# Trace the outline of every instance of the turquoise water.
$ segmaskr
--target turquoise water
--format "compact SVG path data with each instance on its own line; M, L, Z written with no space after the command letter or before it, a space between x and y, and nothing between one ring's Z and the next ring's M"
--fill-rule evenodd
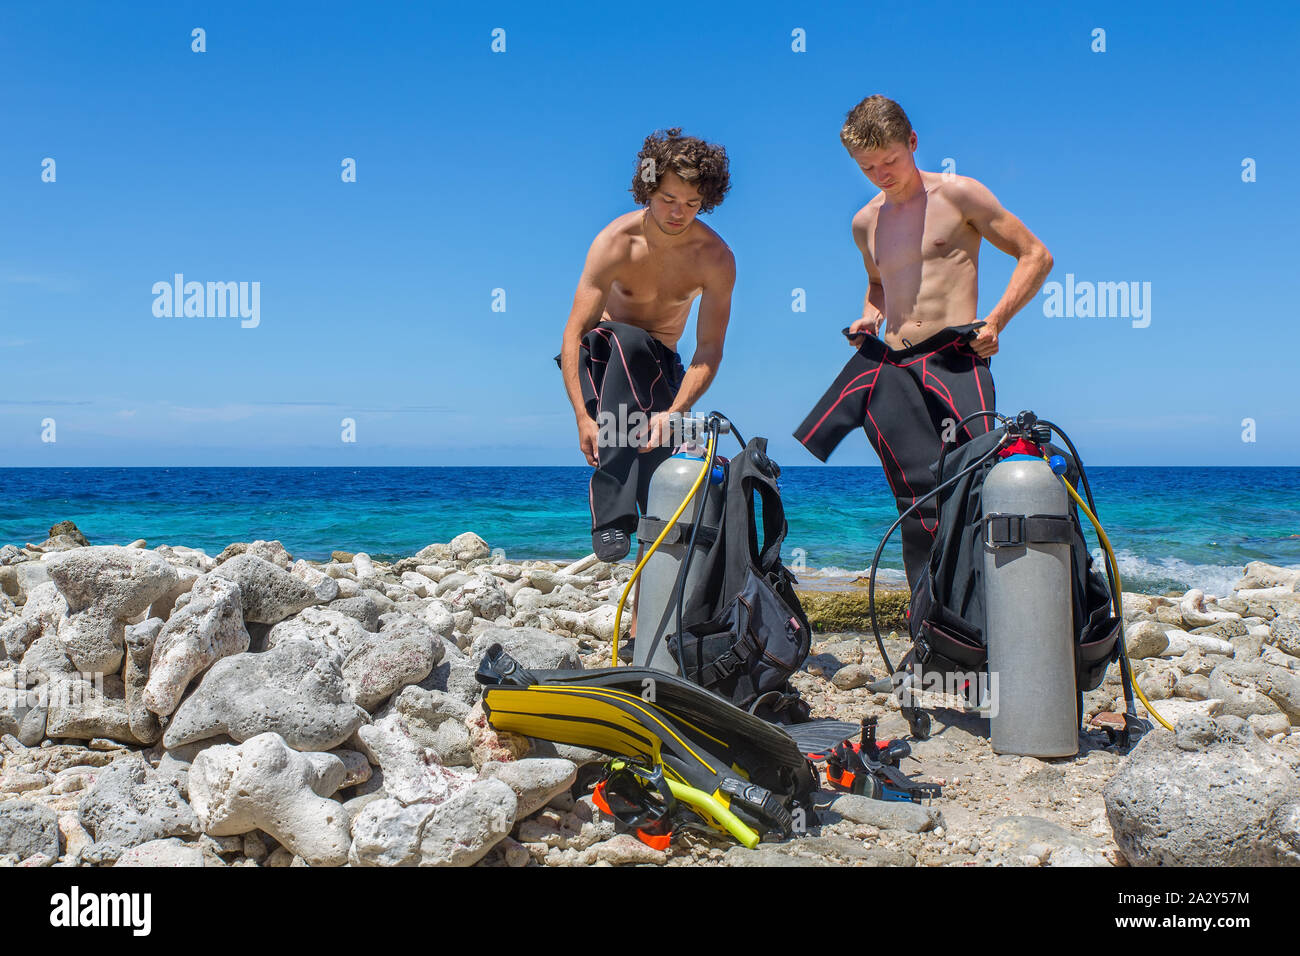
M409 555L425 545L472 529L513 559L582 557L590 551L586 468L392 468L0 468L0 544L40 543L53 523L70 518L94 544L125 544L136 539L198 547L214 555L232 541L278 538L294 556L326 560L331 550L365 551L380 559ZM1146 468L1098 467L1088 469L1101 518L1116 548L1127 590L1198 586L1222 595L1250 559L1300 567L1300 468ZM781 485L790 529L784 552L788 563L801 548L811 578L863 571L896 513L882 471L871 467L788 467L782 472ZM881 565L901 581L901 553L895 535Z

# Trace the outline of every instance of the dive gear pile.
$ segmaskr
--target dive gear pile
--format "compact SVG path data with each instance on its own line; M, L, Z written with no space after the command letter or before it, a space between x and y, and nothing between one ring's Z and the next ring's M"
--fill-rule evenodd
M793 834L797 812L810 813L808 802L819 782L807 754L826 749L858 731L857 725L838 721L813 721L785 729L739 709L719 696L671 674L648 668L626 667L585 670L524 670L497 644L486 653L475 676L484 686L483 703L494 729L570 745L600 750L620 758L610 763L602 796L614 810L616 792L629 818L628 802L641 806L635 830L645 830L644 821L652 820L646 835L660 836L675 823L693 822L723 831L752 847L764 833ZM664 813L656 813L649 804L658 803Z
M810 711L788 680L805 662L811 646L811 628L794 590L795 578L781 562L780 549L788 529L777 483L781 468L766 454L766 438L757 438L746 444L722 414L715 412L706 418L707 450L697 476L682 505L666 522L653 514L643 518L638 533L641 538L655 537L625 588L625 596L667 541L686 543L680 558L664 559L658 576L643 584L637 611L638 628L645 627L638 639L648 650L635 652L634 661L676 671L749 712L780 723L806 722ZM661 481L680 481L672 458L659 468L651 482L650 501L676 500L676 494L660 492ZM735 434L743 450L729 461L716 458L716 436L725 429ZM688 525L678 520L716 470L721 474ZM671 659L665 660L659 650L666 642ZM664 586L670 576L675 582L671 590ZM754 509L761 507L761 529Z
M1017 687L998 686L994 709L1011 705L1013 720L1002 724L1002 751L1057 756L1076 753L1083 692L1099 687L1110 662L1119 659L1127 707L1122 742L1144 729L1133 703L1135 687L1123 648L1119 574L1109 542L1096 518L1086 474L1071 441L1058 427L1025 410L1013 420L994 412L975 413L996 418L1002 427L972 439L949 454L946 446L935 466L936 488L912 507L934 496L938 503L938 523L929 563L912 596L908 617L913 646L895 673L876 622L874 595L879 560L888 539L907 513L900 516L880 543L872 563L868 593L872 625L880 652L903 700L933 677L960 678L988 674L990 653L1013 655L997 677L1020 677ZM1095 526L1107 558L1105 576L1093 566L1077 512L1082 509ZM1067 708L1076 711L1065 733L1045 725L1047 708L1058 714ZM986 509L986 486L996 468L1009 486L1001 491L996 477L988 496L1000 495L995 510ZM1067 672L1044 661L1059 651L1051 643L1063 642ZM1016 654L1041 656L1022 668ZM1062 485L1069 499L1054 495L1051 480ZM1054 432L1066 444L1068 452L1049 443ZM1048 680L1056 693L1040 693ZM1006 642L994 653L990 643ZM1087 504L1075 489L1081 484Z

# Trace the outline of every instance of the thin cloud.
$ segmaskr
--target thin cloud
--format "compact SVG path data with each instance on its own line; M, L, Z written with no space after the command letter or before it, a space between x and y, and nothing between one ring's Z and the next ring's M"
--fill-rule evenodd
M51 291L58 292L74 292L80 288L80 281L58 276L51 276L16 273L7 273L0 276L0 283L16 285L31 285Z
M66 400L6 400L0 399L0 405L17 406L83 406L95 404L94 402L87 400L70 401Z

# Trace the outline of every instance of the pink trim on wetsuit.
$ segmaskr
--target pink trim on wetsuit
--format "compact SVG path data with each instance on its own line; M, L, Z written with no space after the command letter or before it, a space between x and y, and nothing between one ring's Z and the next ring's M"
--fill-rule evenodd
M882 365L878 364L876 368L860 374L847 383L836 400L827 411L800 441L805 444L816 431L847 396L863 389L873 389L878 378ZM854 388L850 388L857 380L874 373L875 377L870 384Z

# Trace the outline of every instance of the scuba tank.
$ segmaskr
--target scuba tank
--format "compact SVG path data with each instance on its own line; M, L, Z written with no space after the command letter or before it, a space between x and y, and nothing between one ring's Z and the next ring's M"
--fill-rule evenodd
M677 662L669 650L676 631L677 589L680 569L686 554L692 526L702 506L703 527L716 529L721 525L725 499L723 488L724 469L717 463L704 485L678 520L677 527L648 559L641 573L636 609L637 635L633 645L633 664L675 674L679 673ZM661 523L671 517L690 492L707 460L704 448L693 435L676 453L661 463L652 476L648 492L645 524L658 519ZM706 569L703 562L692 562L683 586L685 593L692 593ZM699 420L688 420L686 424L704 424ZM654 541L653 534L644 541Z
M981 490L984 528L983 578L989 682L991 743L995 752L1047 758L1076 755L1078 748L1073 612L1071 597L1071 521L1067 493L1053 466L1043 459L1033 443L1020 439L988 473Z

